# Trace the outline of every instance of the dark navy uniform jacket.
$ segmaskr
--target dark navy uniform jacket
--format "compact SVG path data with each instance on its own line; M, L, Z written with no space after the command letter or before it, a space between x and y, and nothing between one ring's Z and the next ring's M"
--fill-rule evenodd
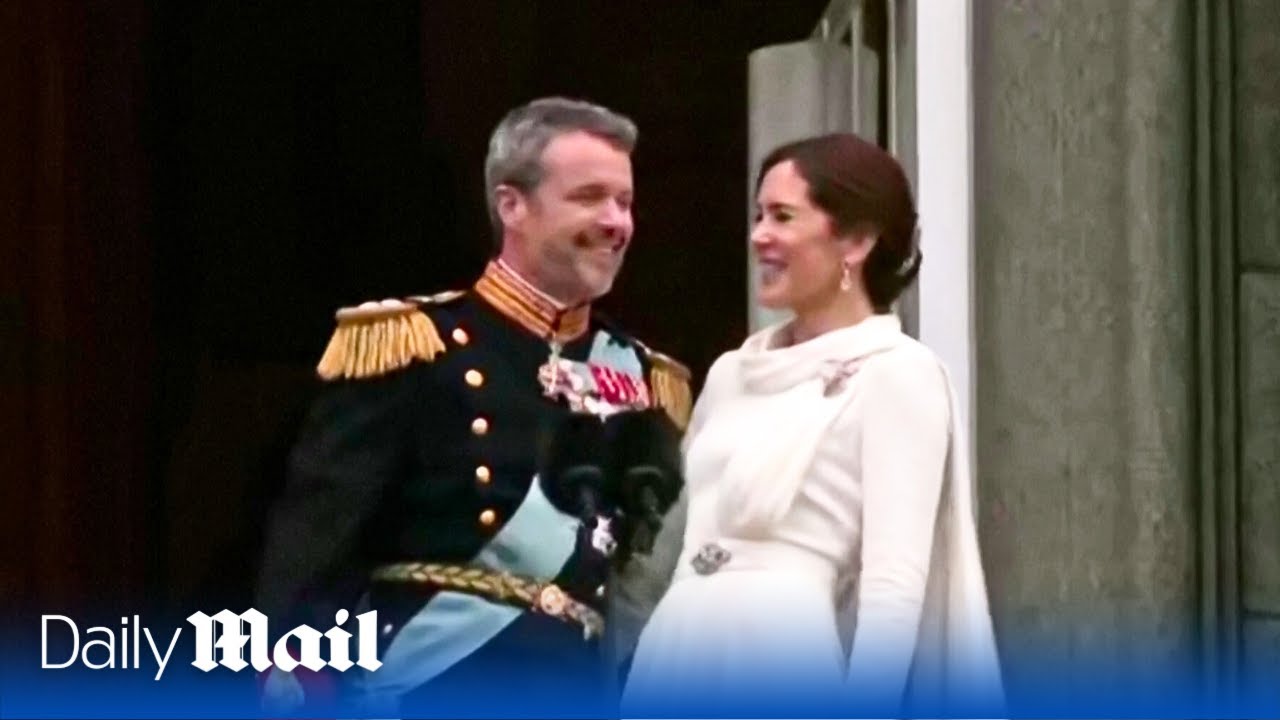
M557 342L560 357L608 368L637 382L654 406L666 408L681 427L689 410L688 370L629 337L585 307L562 312L496 261L470 291L367 304L338 312L339 326L318 369L325 382L291 457L291 472L270 526L257 608L267 614L276 634L304 623L322 631L334 625L335 611L378 611L380 670L345 672L341 682L372 711L402 711L494 689L515 695L590 690L599 665L597 639L584 637L583 626L481 596L411 583L372 583L369 574L382 565L412 561L481 568L554 582L577 601L604 612L609 563L592 545L578 518L551 505L534 478L548 434L570 409L545 395L540 372Z

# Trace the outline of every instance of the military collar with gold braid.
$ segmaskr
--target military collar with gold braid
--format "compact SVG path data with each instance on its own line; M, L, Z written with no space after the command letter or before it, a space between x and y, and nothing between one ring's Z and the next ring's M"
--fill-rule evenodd
M570 308L565 308L537 289L500 260L490 262L474 287L476 293L501 313L537 336L548 341L564 344L580 338L588 331L590 320L590 306L585 304Z

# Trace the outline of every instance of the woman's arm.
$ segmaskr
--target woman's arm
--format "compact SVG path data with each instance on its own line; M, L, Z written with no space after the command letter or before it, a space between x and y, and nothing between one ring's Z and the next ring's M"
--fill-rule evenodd
M949 447L949 404L945 378L935 360L925 349L912 347L909 351L890 353L868 361L859 380L859 397L855 402L862 433L857 455L861 464L862 504L861 562L857 598L857 623L849 660L848 679L859 705L893 708L901 701L914 654L929 571L937 513Z

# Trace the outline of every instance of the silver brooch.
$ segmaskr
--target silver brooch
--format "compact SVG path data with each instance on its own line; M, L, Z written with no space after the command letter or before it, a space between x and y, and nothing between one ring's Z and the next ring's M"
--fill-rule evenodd
M842 391L849 379L855 375L862 362L863 358L856 358L851 360L835 361L830 361L824 365L820 375L824 385L824 397L830 397Z
M714 543L706 543L692 559L691 563L696 572L701 575L708 575L714 573L731 559L731 553L726 549Z

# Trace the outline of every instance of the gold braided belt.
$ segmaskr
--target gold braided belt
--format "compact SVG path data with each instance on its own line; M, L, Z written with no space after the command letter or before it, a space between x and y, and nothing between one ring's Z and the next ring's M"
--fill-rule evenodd
M465 593L517 607L527 608L582 627L585 640L600 636L604 628L604 619L598 612L573 598L556 584L507 573L468 567L431 563L404 562L380 566L372 572L374 581L417 583Z

